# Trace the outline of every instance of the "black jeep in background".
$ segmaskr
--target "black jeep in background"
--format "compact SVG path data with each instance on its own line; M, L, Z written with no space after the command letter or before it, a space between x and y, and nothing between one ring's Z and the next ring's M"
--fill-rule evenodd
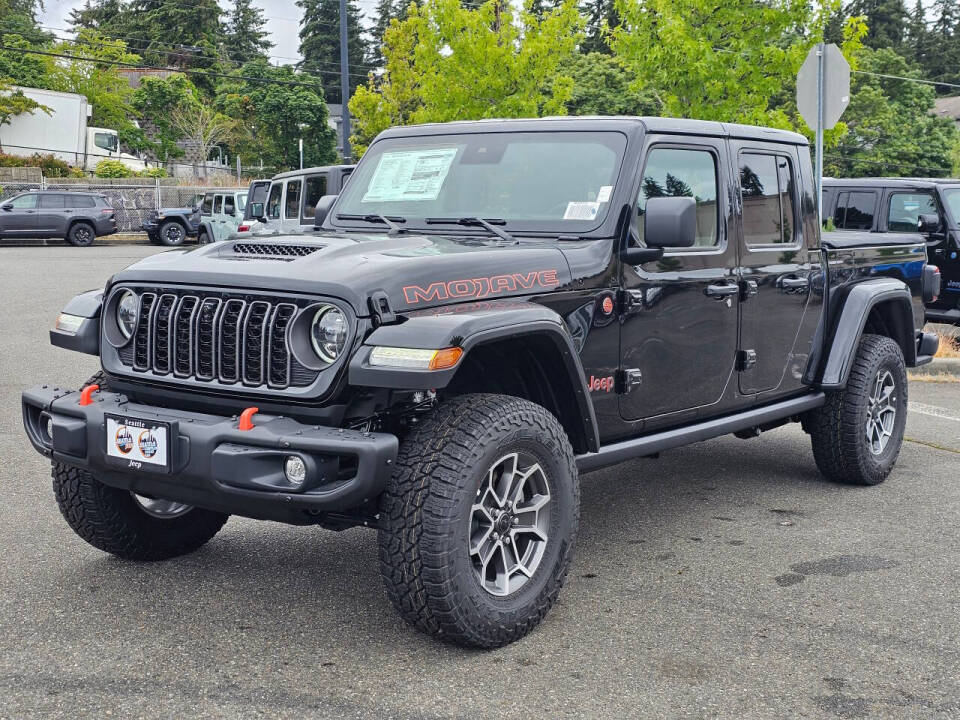
M825 178L823 185L823 217L831 219L836 229L876 232L920 232L925 236L930 262L938 266L942 274L943 290L938 300L927 305L926 319L931 322L960 324L960 179L861 178L840 180Z
M0 238L63 238L72 245L82 247L90 246L97 236L111 235L117 231L115 211L104 194L37 190L22 193L2 202L0 206Z
M171 246L181 245L187 238L197 237L200 225L200 204L204 197L203 193L197 193L189 207L172 207L151 211L146 221L142 222L142 229L147 233L149 241L153 244Z
M919 234L820 233L807 140L802 135L770 129L665 118L561 118L469 122L393 128L377 136L338 198L317 201L315 234L233 240L151 256L112 276L104 289L78 295L59 316L50 340L58 346L99 356L103 370L76 392L43 384L23 392L23 420L30 443L53 463L54 491L63 516L79 536L97 548L127 559L165 559L193 551L215 536L231 514L336 529L363 526L378 530L380 573L394 607L410 624L443 640L484 647L504 645L530 632L554 605L570 566L579 527L579 474L732 432L743 439L795 421L811 436L814 462L826 478L839 483L875 485L887 479L901 450L907 412L907 368L931 361L938 336L922 332L925 299L932 302L940 287Z

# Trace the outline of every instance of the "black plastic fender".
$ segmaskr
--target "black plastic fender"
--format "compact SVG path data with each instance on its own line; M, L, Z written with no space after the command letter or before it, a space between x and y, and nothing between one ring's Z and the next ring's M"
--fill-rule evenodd
M379 367L370 365L369 358L374 346L433 349L462 347L466 358L472 349L484 344L513 338L539 335L549 339L557 351L570 378L589 450L599 449L599 437L596 419L579 356L561 317L551 309L531 302L505 300L473 303L406 314L404 322L379 327L369 335L349 364L349 385L358 386L412 390L445 388L452 381L464 359L451 369L434 371Z
M67 314L84 318L76 332L66 332L54 328L49 331L50 341L52 345L74 351L94 355L99 355L100 316L103 301L104 291L99 289L79 294L70 300L61 312Z
M212 225L210 221L206 220L202 220L197 227L196 236L199 240L200 232L205 231L210 239L209 242L214 242L216 237L213 231Z
M858 346L871 310L881 303L891 302L894 315L901 327L907 330L905 341L895 337L903 349L906 366L916 366L916 346L911 291L903 281L893 278L877 278L858 283L851 288L844 299L831 339L828 353L819 387L826 389L839 389L846 385Z

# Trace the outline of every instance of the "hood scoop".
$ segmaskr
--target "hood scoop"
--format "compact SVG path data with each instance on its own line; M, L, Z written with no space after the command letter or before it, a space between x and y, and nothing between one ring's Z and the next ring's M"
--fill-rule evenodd
M234 254L243 257L253 257L285 261L291 261L297 258L306 256L323 249L324 245L302 245L271 242L264 243L246 242L235 242L232 249Z

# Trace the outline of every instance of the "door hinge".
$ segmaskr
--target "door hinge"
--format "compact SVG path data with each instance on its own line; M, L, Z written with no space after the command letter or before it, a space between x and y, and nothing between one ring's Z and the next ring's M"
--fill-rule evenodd
M637 290L622 290L618 292L617 297L619 309L622 314L628 314L642 308L644 297L643 291Z
M740 282L740 300L745 301L757 295L758 293L758 283L754 280L746 280Z
M620 394L628 394L633 388L642 384L642 371L638 368L619 369L616 374L616 392Z
M737 352L736 361L736 369L741 372L751 369L756 365L757 359L757 355L756 351L752 349L742 350Z

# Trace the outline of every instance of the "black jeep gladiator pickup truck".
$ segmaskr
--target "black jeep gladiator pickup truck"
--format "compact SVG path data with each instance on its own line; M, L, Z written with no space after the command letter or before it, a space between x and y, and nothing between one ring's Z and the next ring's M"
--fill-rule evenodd
M363 525L378 529L381 574L396 610L417 628L449 641L484 647L504 645L531 631L554 604L570 564L578 528L579 473L729 433L746 438L795 420L811 435L815 464L832 481L872 485L886 479L900 452L907 407L906 368L930 361L938 339L921 331L925 302L939 291L921 236L842 233L821 238L807 142L802 136L779 130L664 118L562 118L454 123L390 129L373 142L342 193L317 204L318 234L254 242L233 240L154 255L113 276L105 287L70 301L50 333L53 345L100 356L103 371L77 391L42 385L23 392L23 420L31 443L52 461L54 493L67 523L88 543L123 558L162 559L193 551L214 536L231 514L336 529Z

